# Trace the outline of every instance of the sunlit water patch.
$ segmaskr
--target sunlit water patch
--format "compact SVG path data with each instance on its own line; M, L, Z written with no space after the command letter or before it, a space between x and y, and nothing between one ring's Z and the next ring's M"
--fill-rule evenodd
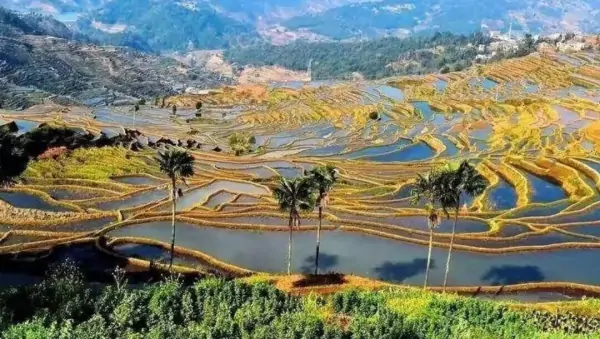
M407 146L401 149L387 154L383 154L375 156L365 157L361 159L371 161L378 162L405 162L423 160L431 158L435 156L435 151L423 142L420 142Z
M265 187L254 185L249 183L225 180L218 180L207 185L184 193L183 197L179 198L177 202L177 211L181 211L189 209L205 201L209 195L221 190L226 190L231 192L242 193L253 195L266 195L270 193ZM168 211L171 206L162 206L159 211Z
M84 186L78 189L54 187L45 191L54 199L59 200L79 200L90 199L104 196L105 195L102 191L87 190Z
M94 207L101 210L109 210L126 209L158 201L167 198L169 194L167 189L152 189L137 193L124 199L100 203Z
M335 212L334 214L339 218L352 222L363 221L374 223L391 225L404 227L410 229L425 231L429 231L428 221L426 216L380 216L353 214L344 212ZM471 219L459 218L456 228L456 233L477 233L489 231L489 227L487 223L481 220ZM435 231L437 233L448 233L452 232L452 228L454 221L452 213L450 219L448 219L444 216L442 221Z
M541 222L546 223L557 224L570 223L587 222L600 221L600 205L596 205L591 208L581 212L575 212L567 214L560 215L550 218L546 219Z
M517 195L515 189L504 180L500 178L498 184L493 188L489 191L487 196L488 204L489 209L494 210L507 210L516 207Z
M447 87L447 81L441 79L437 79L434 83L435 90L439 93L444 91Z
M14 120L18 128L17 136L28 132L32 130L40 125L40 122L25 120Z
M209 208L214 209L220 205L229 202L235 198L238 195L233 193L225 191L222 191L210 197L206 203L205 202L204 206Z
M525 171L521 171L526 178L529 184L531 197L531 202L537 203L550 202L560 200L566 198L566 195L564 191L560 186L550 182L544 179L532 174Z
M418 101L411 104L421 113L423 120L428 121L432 120L433 115L434 117L434 112L431 108L427 102L422 101Z
M600 222L597 224L583 225L579 226L575 226L563 227L564 230L575 233L586 235L588 235L600 238Z
M120 254L128 257L139 258L150 261L168 264L171 252L160 247L156 246L141 244L120 244L113 247L114 251ZM199 267L209 267L204 265L199 261L192 257L188 257L176 254L173 259L173 264L176 265L190 267L194 268Z
M95 219L79 221L75 221L75 222L43 227L37 226L16 226L12 229L19 230L33 230L37 231L60 232L89 232L101 230L102 228L107 226L117 220L115 216L104 217Z
M15 207L20 208L35 209L53 212L60 212L71 211L67 208L63 207L54 205L49 203L37 196L22 192L8 192L0 192L0 200L3 200L8 203Z
M238 169L245 169L254 168L262 166L267 166L273 168L278 167L276 168L283 167L294 167L293 163L286 161L265 161L267 162L255 163L238 163L216 162L215 167L219 169L229 169L233 170Z
M404 93L399 89L388 85L384 85L377 88L377 89L382 95L387 97L396 101L403 101L404 99Z
M549 216L557 214L572 204L572 202L567 200L559 201L546 205L530 205L522 208L510 214L511 218L540 217L545 216Z
M444 145L446 149L442 155L444 156L451 157L455 156L456 154L460 152L456 145L445 136L443 135L436 135L435 137L441 141Z
M570 125L576 122L581 119L577 113L570 110L561 106L555 105L553 105L553 109L557 112L559 113L559 121L561 125L565 126Z
M544 252L513 253L499 256L454 251L449 280L449 285L500 285L547 281L567 281L590 284L600 284L600 268L597 264L598 250L581 249ZM321 270L333 271L390 281L418 285L422 284L426 267L427 247L377 237L339 231L324 231L321 240ZM278 273L285 271L289 235L285 232L254 232L200 227L178 223L176 245L199 250L226 262L257 271ZM292 268L294 272L308 272L313 271L315 232L296 232L293 239L293 257ZM159 222L121 229L111 232L111 236L137 236L169 242L171 237L170 222ZM432 268L430 274L430 285L442 285L447 249L432 248Z
M593 169L597 172L600 173L600 162L598 162L591 160L581 159L577 159Z
M392 152L401 148L408 145L412 144L412 141L409 139L404 139L402 138L392 144L388 145L368 147L351 152L340 155L340 157L347 159L357 159L363 157L373 156Z
M325 156L336 155L343 152L346 147L345 145L329 145L331 146L327 146L315 148L301 152L299 155L304 156Z
M158 178L153 178L145 176L128 176L124 177L115 177L111 180L121 183L133 185L145 185L154 186L166 183L166 181L157 179Z
M280 175L286 178L294 178L303 175L304 170L301 168L294 167L292 168L277 168L273 169Z
M503 224L497 234L497 236L502 237L510 237L532 231L528 227L523 225L517 224L505 223L507 224Z

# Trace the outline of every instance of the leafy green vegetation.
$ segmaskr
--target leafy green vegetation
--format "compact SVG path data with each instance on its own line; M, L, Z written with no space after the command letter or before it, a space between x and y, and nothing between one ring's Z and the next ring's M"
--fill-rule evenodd
M229 145L231 152L237 156L240 156L246 154L251 153L253 147L256 143L256 138L245 133L241 133L235 132L229 136Z
M379 118L379 113L375 111L369 113L369 119L374 120L378 120Z
M130 174L149 173L153 172L151 168L140 158L130 156L128 151L121 147L106 147L102 148L80 148L68 154L63 154L57 159L45 159L32 162L25 172L25 177L49 178L73 178L97 180L108 180L113 176Z
M534 319L529 312L512 311L504 304L444 294L436 294L409 289L386 290L378 292L366 292L350 290L329 296L315 296L297 297L289 295L263 282L248 284L241 282L209 278L187 285L170 277L163 282L131 289L120 280L114 285L91 288L86 285L81 274L71 266L63 265L54 271L40 284L7 289L0 292L0 331L4 339L39 338L57 339L72 338L301 338L306 339L319 338L336 339L367 338L456 339L475 338L479 339L592 338L597 328L592 325L566 327L562 330L544 327L539 320L552 317L546 313L537 311ZM572 323L585 324L583 317L573 316Z
M402 39L394 37L368 41L347 43L333 42L314 43L298 42L283 46L265 45L258 45L246 48L233 48L225 51L224 55L227 60L241 65L253 65L257 66L278 65L295 70L307 70L309 60L313 60L312 67L312 79L351 78L353 72L357 72L370 79L403 74L421 74L438 71L446 66L451 70L460 70L469 66L477 53L477 45L488 43L488 38L479 33L467 36L448 33L437 33L428 37L419 36Z

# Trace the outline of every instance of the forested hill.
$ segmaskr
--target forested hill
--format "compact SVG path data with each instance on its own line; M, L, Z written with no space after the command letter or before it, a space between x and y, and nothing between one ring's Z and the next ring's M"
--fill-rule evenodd
M258 35L252 25L237 21L218 12L214 9L201 3L190 3L167 1L141 0L120 0L107 3L100 9L91 12L79 19L77 25L80 30L90 37L118 44L131 46L131 41L141 41L155 51L197 49L219 49L240 44L247 44L258 39Z
M312 79L349 78L355 71L370 79L402 74L421 74L433 72L459 70L469 66L476 55L478 45L490 43L488 38L479 33L467 36L448 33L438 33L427 37L413 37L404 39L396 38L386 38L361 42L332 42L314 43L298 42L283 46L261 45L244 48L234 48L226 51L224 55L227 61L240 65L248 65L259 66L276 65L295 70L306 70L309 62L312 58Z
M24 15L18 15L14 12L1 7L0 8L0 36L12 36L12 37L20 35L45 35L68 39L75 38L83 38L82 36L77 34L72 31L64 24L55 20L48 16L32 13Z

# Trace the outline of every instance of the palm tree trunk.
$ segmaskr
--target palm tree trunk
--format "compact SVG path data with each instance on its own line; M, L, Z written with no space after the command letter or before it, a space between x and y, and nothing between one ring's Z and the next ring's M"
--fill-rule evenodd
M430 227L430 233L428 251L427 264L426 269L424 285L424 289L426 289L428 284L428 280L430 268L431 258L432 251L433 233L433 228Z
M176 205L176 186L175 188L176 183L174 177L172 180L172 190L171 194L172 202L172 225L171 223L172 228L171 243L170 254L169 271L171 271L173 263L174 256L175 238L175 227Z
M447 281L450 268L450 264L452 251L454 242L455 232L456 227L458 219L459 207L456 207L455 213L455 217L452 230L451 238L446 264L444 280L443 287L443 292L445 293L446 291Z
M319 222L317 232L316 252L315 259L315 275L319 274L318 273L319 263L320 238L322 223L322 215L323 207L319 205Z
M288 250L288 257L287 270L287 274L289 275L291 274L291 270L292 250L292 242L293 222L293 213L294 212L290 211L289 224L289 231Z

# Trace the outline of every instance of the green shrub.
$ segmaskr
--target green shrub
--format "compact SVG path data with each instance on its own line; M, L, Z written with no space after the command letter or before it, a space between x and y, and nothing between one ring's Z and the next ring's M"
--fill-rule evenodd
M518 313L507 308L504 304L446 294L442 295L410 289L373 292L349 290L327 296L296 297L285 293L266 283L251 284L208 277L189 286L176 279L169 278L162 282L133 289L111 286L90 288L85 284L82 276L70 266L59 266L40 284L3 290L0 294L0 338L13 339L43 339L157 338L193 339L198 338L242 338L265 339L278 338L319 339L405 339L497 339L501 338L522 339L584 339L597 337L597 328L591 325L584 330L579 324L594 324L594 320L585 320L567 315L559 320L546 313ZM402 307L406 304L418 303L417 307Z

